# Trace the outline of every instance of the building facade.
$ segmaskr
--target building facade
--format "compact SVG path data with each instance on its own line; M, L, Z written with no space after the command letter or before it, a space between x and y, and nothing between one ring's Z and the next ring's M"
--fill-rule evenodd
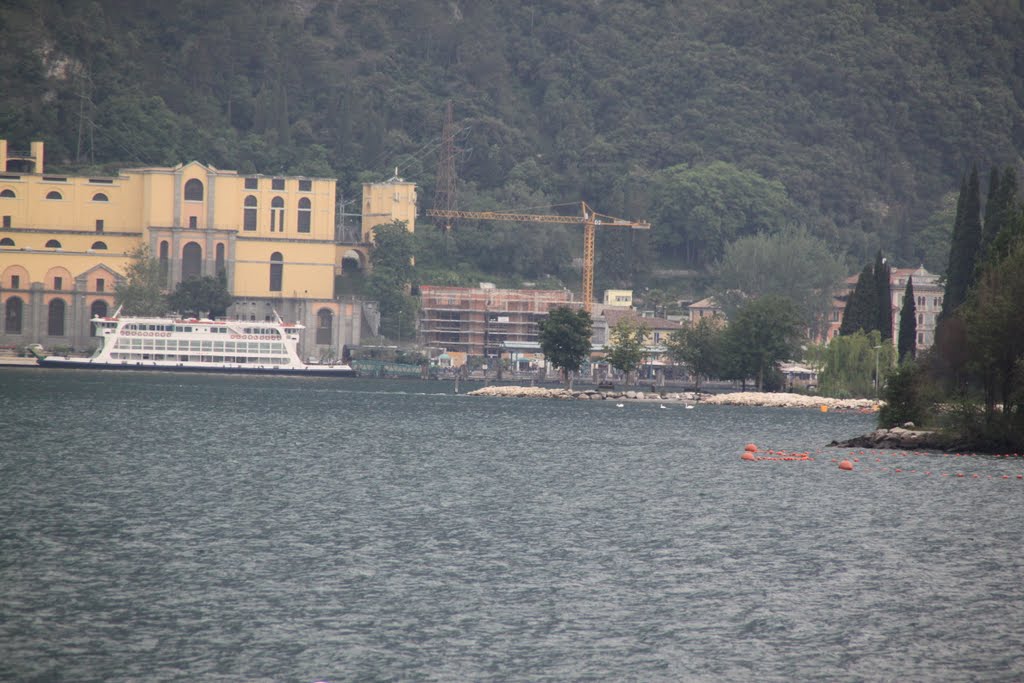
M108 178L46 174L43 143L33 143L29 152L16 152L0 141L0 345L15 346L31 343L84 350L93 345L90 317L113 312L116 285L125 277L132 250L144 244L159 263L167 290L190 277L223 274L235 299L228 317L265 320L275 312L308 327L299 351L305 356L341 356L345 346L358 345L363 334L373 334L374 310L355 299L342 300L334 295L344 258L366 245L341 245L335 238L335 179L244 175L195 162L171 167L130 168Z
M484 284L477 288L428 286L420 287L421 306L419 324L420 341L424 346L441 349L451 354L470 356L498 357L509 345L538 344L538 321L546 317L551 309L562 306L577 307L569 290L498 289Z

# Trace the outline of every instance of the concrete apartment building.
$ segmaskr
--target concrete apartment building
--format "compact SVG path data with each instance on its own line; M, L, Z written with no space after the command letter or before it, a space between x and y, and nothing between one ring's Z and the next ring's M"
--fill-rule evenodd
M116 286L126 273L131 249L146 244L161 266L167 289L192 276L224 274L235 301L227 313L230 317L265 320L276 310L283 318L299 321L307 327L300 353L305 356L332 353L340 356L344 346L359 345L361 336L376 332L376 309L356 299L335 297L335 281L347 269L368 266L369 240L345 243L336 235L336 179L247 175L194 162L175 166L122 169L115 176L80 176L46 173L44 142L32 142L28 151L17 151L0 141L0 346L18 346L30 343L84 349L92 345L90 318L113 312ZM402 218L413 229L416 190L407 183L378 183L363 188L374 203L375 224ZM364 236L373 226L362 226Z

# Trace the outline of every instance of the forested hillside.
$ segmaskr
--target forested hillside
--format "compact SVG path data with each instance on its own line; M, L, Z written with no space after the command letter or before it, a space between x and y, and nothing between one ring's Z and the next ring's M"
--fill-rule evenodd
M508 0L503 2L348 0L183 0L8 0L0 6L0 134L19 147L44 138L51 166L167 164L194 159L242 171L337 176L351 198L364 178L385 179L394 169L420 185L423 205L431 204L445 101L454 101L461 207L483 209L542 207L585 199L604 213L653 221L649 242L637 235L602 235L598 276L606 283L642 278L653 264L676 269L705 267L736 237L798 224L837 245L857 268L881 247L900 264L942 267L952 216L950 197L972 164L1020 167L1024 147L1024 8L1001 0L720 0L711 3L644 0ZM508 276L568 275L579 241L576 229L462 224L433 262L456 270L461 264Z

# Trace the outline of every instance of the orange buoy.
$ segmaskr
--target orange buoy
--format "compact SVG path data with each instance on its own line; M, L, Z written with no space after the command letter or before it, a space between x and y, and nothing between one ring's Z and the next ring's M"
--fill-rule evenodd
M748 452L754 453L758 451L758 449L756 445L752 443L748 443L744 448L745 451Z
M742 460L753 461L757 459L755 455L748 451L743 453L741 457Z
M853 464L848 460L844 460L839 463L839 470L852 471L853 469Z
M820 412L825 413L826 413L830 410L829 409L828 405L824 404L823 403L820 407Z

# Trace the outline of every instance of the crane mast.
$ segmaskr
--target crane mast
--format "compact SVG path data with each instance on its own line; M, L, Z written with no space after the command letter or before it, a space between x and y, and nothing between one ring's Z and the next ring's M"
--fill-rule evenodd
M594 212L588 204L581 202L581 216L552 215L506 212L428 209L425 214L430 217L451 218L460 218L480 220L499 220L517 222L527 222L573 224L582 224L584 228L582 288L583 308L589 313L592 309L593 295L596 227L624 227L634 229L650 229L650 224L646 222L631 221Z

